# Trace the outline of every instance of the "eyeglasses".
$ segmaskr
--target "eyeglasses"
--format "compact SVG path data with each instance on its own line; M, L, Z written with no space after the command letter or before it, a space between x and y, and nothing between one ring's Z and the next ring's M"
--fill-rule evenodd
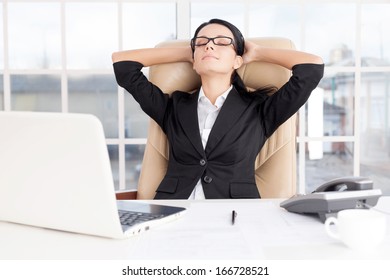
M226 46L233 45L234 47L234 42L232 38L224 36L219 36L212 38L207 37L203 36L198 36L200 37L196 37L191 40L191 45L194 50L195 47L207 45L210 41L212 41L214 45L222 46Z

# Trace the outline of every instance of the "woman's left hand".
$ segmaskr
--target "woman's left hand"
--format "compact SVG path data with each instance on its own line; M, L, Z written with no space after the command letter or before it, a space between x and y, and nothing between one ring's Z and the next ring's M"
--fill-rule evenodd
M245 43L245 52L242 57L243 59L244 64L247 64L253 61L257 61L259 60L258 55L261 50L261 47L258 45L250 41L246 40Z

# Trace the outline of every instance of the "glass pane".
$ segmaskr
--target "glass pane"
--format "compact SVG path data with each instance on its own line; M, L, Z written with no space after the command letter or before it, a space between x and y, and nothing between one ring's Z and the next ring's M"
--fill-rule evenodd
M313 141L307 143L306 152L305 173L306 171L306 193L310 193L318 187L327 181L340 177L353 175L353 143L347 142L327 142Z
M8 26L9 52L9 62L10 68L19 69L36 69L61 68L61 50L60 3L46 3L8 3L8 18L9 22Z
M320 55L327 65L348 66L354 65L355 37L355 33L356 11L355 4L321 4L320 3L307 5L306 14L306 20L305 24L306 36L305 47L306 51Z
M4 67L4 55L3 57L4 51L4 46L3 29L3 5L4 4L0 3L0 69L3 69Z
M229 21L237 27L243 34L245 37L245 18L244 20L245 12L245 4L241 3L226 3L220 2L216 3L212 3L191 3L191 36L193 36L195 31L199 25L203 23L208 21L213 18L218 18Z
M90 69L94 68L107 69L112 69L111 53L117 49L118 40L117 23L117 3L66 3L66 33L67 65L69 69Z
M296 5L282 4L254 4L250 6L249 15L249 30L248 37L284 37L292 40L297 48L300 49L300 24L301 19L300 6Z
M4 90L3 79L3 75L0 75L0 110L4 110Z
M93 114L99 118L103 125L106 137L109 138L118 138L118 114L117 87L114 75L87 75L89 76L70 75L68 79L69 103L69 111L72 112Z
M362 46L362 66L375 66L390 65L390 37L387 35L390 34L390 19L388 15L390 14L390 3L385 4L362 4L361 42Z
M61 77L58 75L11 75L11 106L12 110L27 111L36 111L59 112L61 111Z
M174 39L177 37L176 32L176 7L175 3L124 3L122 11L123 15L123 45L124 49L133 49L145 47L152 47L161 42Z
M119 149L118 145L107 145L109 156L111 164L112 173L114 182L114 186L115 190L118 190L119 188Z
M378 188L390 195L390 105L390 73L383 72L374 72L372 73L363 73L361 87L362 91L360 105L361 112L360 121L360 136L361 142L360 158L361 175L369 177L374 180L374 186Z
M142 110L139 105L129 93L125 91L125 130L125 138L147 138L147 135L149 123L149 118Z
M307 109L306 124L307 122L306 134L310 137L335 136L352 136L353 134L354 123L355 77L353 72L336 72L326 71L326 72L318 87L313 91L306 105Z
M126 170L126 189L137 189L139 177L142 165L143 156L145 147L145 145L126 145L125 148Z

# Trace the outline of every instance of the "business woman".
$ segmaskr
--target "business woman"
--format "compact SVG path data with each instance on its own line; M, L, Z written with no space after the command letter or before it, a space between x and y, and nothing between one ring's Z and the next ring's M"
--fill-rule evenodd
M312 91L318 84L323 75L324 66L321 58L315 55L293 50L265 48L245 40L239 30L229 22L218 19L213 19L198 27L189 46L173 48L153 48L115 52L112 56L114 70L118 84L126 89L140 105L143 110L161 126L169 141L169 160L166 174L156 191L155 199L215 199L238 198L260 198L254 175L254 165L255 159L267 138L285 121L295 113L308 99ZM190 62L201 79L201 88L194 94L177 91L169 95L165 94L155 85L149 82L140 70L144 67L159 64L181 61ZM292 70L292 78L272 95L267 95L273 88L264 88L251 92L247 91L236 71L240 66L253 61L261 61L277 64Z

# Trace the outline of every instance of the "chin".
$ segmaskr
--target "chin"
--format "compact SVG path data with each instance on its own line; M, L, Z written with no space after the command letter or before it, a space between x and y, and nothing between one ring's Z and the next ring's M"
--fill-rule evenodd
M202 67L194 68L198 75L202 76L203 75L218 74L227 73L226 69L221 69L221 67L216 67L216 65L212 65L208 64L209 65L202 65Z

